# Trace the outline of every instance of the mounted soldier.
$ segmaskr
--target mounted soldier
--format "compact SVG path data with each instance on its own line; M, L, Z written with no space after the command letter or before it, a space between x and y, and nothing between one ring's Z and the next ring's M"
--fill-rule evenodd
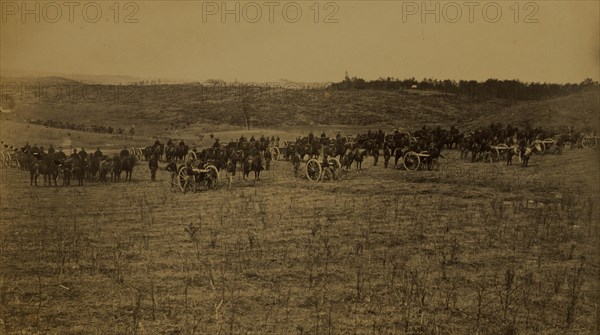
M81 160L85 160L86 159L88 155L84 148L82 147L79 153L79 156Z
M94 152L93 157L97 158L101 158L103 155L103 154L99 147L96 148L98 149Z
M120 151L119 156L121 158L129 157L130 155L129 150L125 147Z

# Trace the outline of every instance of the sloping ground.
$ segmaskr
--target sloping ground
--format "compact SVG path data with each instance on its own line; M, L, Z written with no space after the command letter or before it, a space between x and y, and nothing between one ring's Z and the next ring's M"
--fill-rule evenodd
M321 89L309 90L248 87L209 87L191 84L142 86L128 85L119 86L78 84L59 82L54 86L40 80L42 89L35 95L28 91L24 94L13 94L17 105L10 118L15 121L23 121L27 119L57 120L83 124L129 128L135 125L136 133L151 136L167 135L192 127L218 130L230 127L245 127L247 119L252 128L272 128L286 129L292 126L311 127L330 125L374 126L389 129L396 127L412 129L427 125L457 126L461 128L478 126L496 122L564 129L568 125L574 125L576 129L599 128L600 105L598 89L592 89L580 93L548 100L529 102L516 102L504 100L493 100L485 102L473 102L463 97L416 91L349 90L339 91Z
M600 128L600 91L597 89L590 89L590 90L567 96L547 100L528 102L523 102L502 108L500 108L494 113L486 113L480 118L472 122L472 124L488 124L491 122L497 122L519 124L529 124L546 128L559 129L564 129L571 125L580 130L585 129L595 129L597 132Z

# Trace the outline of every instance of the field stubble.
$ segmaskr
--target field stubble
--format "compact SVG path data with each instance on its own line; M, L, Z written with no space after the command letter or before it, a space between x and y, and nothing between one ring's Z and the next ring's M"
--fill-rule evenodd
M88 334L578 334L595 334L598 330L598 260L599 176L597 151L567 151L561 156L533 157L530 168L458 161L456 153L449 153L438 171L411 172L374 167L369 159L364 172L351 172L343 182L314 183L289 177L289 162L276 162L259 183L235 180L233 188L193 194L174 193L168 185L166 173L159 174L159 183L149 183L145 166L136 168L134 182L66 188L29 187L25 175L13 170L2 170L0 252L1 333Z

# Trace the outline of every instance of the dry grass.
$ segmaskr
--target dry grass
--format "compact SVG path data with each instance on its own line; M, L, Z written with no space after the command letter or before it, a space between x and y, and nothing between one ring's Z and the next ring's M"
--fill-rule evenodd
M144 167L136 169L132 183L63 188L30 188L25 176L14 170L2 170L0 256L1 333L91 334L511 334L597 334L599 179L596 151L566 151L563 156L533 157L530 168L458 161L452 153L435 172L409 172L369 166L361 173L352 172L344 183L314 183L290 177L288 163L279 161L260 183L236 181L233 189L187 195L170 191L166 173L159 175L160 182L151 184Z

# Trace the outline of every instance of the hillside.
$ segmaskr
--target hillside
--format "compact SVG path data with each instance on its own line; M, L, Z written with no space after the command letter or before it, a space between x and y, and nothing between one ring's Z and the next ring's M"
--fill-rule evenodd
M461 128L474 127L492 122L511 123L517 125L528 124L556 129L571 125L579 129L600 129L599 120L600 110L599 93L597 89L590 89L583 92L553 99L530 102L519 102L497 99L484 102L472 102L463 97L439 94L435 92L414 90L363 90L295 89L248 87L210 87L192 84L139 86L133 85L92 85L60 80L54 85L41 81L40 89L32 90L28 84L16 87L26 87L19 93L10 92L15 104L12 114L2 116L6 120L22 122L26 120L51 120L89 125L99 125L126 128L135 127L137 135L157 136L191 128L223 130L245 128L247 120L251 128L288 129L292 127L330 127L343 125L359 127L381 127L385 129L396 127L411 129L425 125L455 125Z

